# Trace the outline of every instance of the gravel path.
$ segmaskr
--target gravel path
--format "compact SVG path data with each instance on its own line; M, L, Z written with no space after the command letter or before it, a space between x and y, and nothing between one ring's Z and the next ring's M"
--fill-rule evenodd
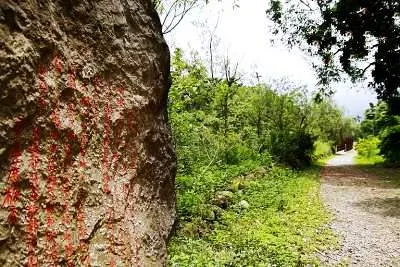
M324 201L335 217L331 227L342 239L340 250L323 253L325 254L320 256L324 266L333 266L339 263L346 264L350 266L400 266L400 188L394 188L388 181L361 171L353 165L353 159L356 154L353 150L345 153L340 153L328 163L322 172L322 180L321 193Z

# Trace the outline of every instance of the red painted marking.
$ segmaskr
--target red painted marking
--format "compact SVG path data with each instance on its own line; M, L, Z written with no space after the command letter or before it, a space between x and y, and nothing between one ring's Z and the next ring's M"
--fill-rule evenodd
M87 236L87 232L85 222L85 214L82 207L82 203L79 203L78 207L77 208L77 217L78 227L79 247L80 251L82 252L80 257L81 263L81 264L85 263L86 267L90 261L88 250L89 249L88 245L85 241L85 237Z
M94 116L95 122L97 124L99 124L99 120L101 119L100 113L101 99L100 95L104 90L103 91L104 84L102 80L98 77L95 77L94 81L93 100L91 108L92 112Z
M27 239L28 251L28 267L34 267L38 266L38 262L37 258L35 254L35 249L37 245L37 233L39 225L38 219L36 217L39 207L37 207L35 202L38 200L39 181L38 176L37 169L39 161L39 149L40 135L39 128L35 127L33 130L33 134L32 145L28 150L31 154L31 158L29 164L31 169L30 180L31 189L29 205L26 208L28 223L27 231L28 235Z
M70 67L69 72L68 70L67 81L67 87L74 89L76 89L76 72L75 67Z
M53 154L54 153L50 159L49 162L47 169L48 169L47 189L47 193L49 197L53 198L54 197L53 192L57 183L56 178L56 166L57 166L55 162L57 159L56 155L57 149L58 149L56 144L54 144L51 146L51 150Z
M96 78L95 76L94 83L95 87L95 91L97 94L102 93L101 89L100 88L104 87L104 83L102 79L101 78L97 76Z
M39 266L38 260L37 257L29 255L28 254L28 259L27 266L30 267L35 267Z
M58 75L62 73L63 69L63 64L60 58L58 57L60 56L55 56L52 62L52 64L54 67L56 71L56 72Z
M57 110L54 110L51 115L51 118L56 128L51 134L52 139L52 143L50 147L51 156L49 160L47 168L48 174L46 187L47 191L47 195L50 203L54 200L54 191L57 186L57 162L58 160L57 155L58 149L59 135L58 131L60 128L61 123L58 114ZM52 266L56 266L57 261L58 257L58 248L56 240L57 232L53 228L55 223L53 217L53 213L54 211L52 206L47 206L45 210L46 220L46 247L48 248L45 252L47 256L47 262Z
M7 189L6 189L5 193L5 197L3 201L3 207L10 207L14 205L20 194L20 192L16 189L12 187Z
M75 106L71 103L69 103L67 107L67 111L69 118L72 121L70 122L74 121L75 113Z
M9 214L7 219L8 219L9 224L14 225L16 225L18 221L18 214L17 210L15 206L11 206L9 209Z
M119 94L119 96L117 100L118 105L121 107L125 107L124 90L125 92L124 88L120 87L117 90Z
M91 101L89 97L83 97L83 99L82 97L80 101L81 103L82 104L87 107L89 107L91 103Z
M109 161L110 137L110 129L111 131L110 122L110 114L111 110L109 102L108 101L105 105L104 110L104 129L103 150L103 161L102 159L103 167L103 191L106 193L110 193L110 187L109 182L110 184L109 166L110 162Z
M9 178L8 180L13 184L17 183L19 179L19 165L20 161L14 160L16 161L12 161L12 165L10 167Z
M50 263L51 266L56 266L56 264L58 257L57 244L56 239L57 233L50 229L54 226L54 221L52 217L53 209L52 207L46 207L45 211L46 215L46 229L45 238L47 242L47 248L45 251L47 258Z
M80 199L77 208L77 216L76 221L77 219L78 236L79 242L78 247L81 252L80 261L82 265L89 266L90 264L90 257L88 252L89 248L87 243L84 241L87 235L87 231L85 223L85 213L83 209L83 204ZM83 112L84 116L82 120L82 131L80 137L80 149L79 156L80 160L79 162L82 169L82 173L79 177L83 180L85 180L85 175L84 171L86 167L86 160L85 158L89 141L87 131L87 121L89 112L87 108L91 106L91 102L89 97L85 97L80 100L85 107ZM86 86L83 87L87 90Z
M69 178L69 172L64 177L62 188L64 195L64 214L63 218L64 232L64 239L65 245L64 247L67 264L67 266L74 266L73 260L72 258L74 250L74 246L72 238L72 231L70 227L72 222L71 213L71 206L69 201L71 194L71 186ZM69 131L67 134L67 141L64 147L65 157L64 164L64 168L68 171L73 163L72 144L77 141L77 137L73 131ZM68 118L72 123L74 120L74 107L71 102L68 106L67 115L68 113Z
M51 117L52 121L57 129L61 128L61 122L59 117L58 116L58 111L57 109L53 111L51 115Z
M40 65L39 68L39 76L40 78L44 78L45 73L46 75L47 69L44 65Z

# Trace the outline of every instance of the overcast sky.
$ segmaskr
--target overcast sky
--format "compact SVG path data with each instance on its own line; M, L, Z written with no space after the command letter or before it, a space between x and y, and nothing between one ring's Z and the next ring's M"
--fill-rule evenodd
M182 48L188 57L193 52L198 52L201 57L206 57L206 45L208 38L207 30L212 31L218 20L218 25L215 34L220 40L217 50L218 55L222 57L229 54L233 61L239 62L240 70L246 81L255 81L255 73L257 72L262 76L261 80L267 82L273 79L279 79L285 77L294 82L306 85L311 89L315 89L316 79L308 59L302 52L295 50L289 50L281 45L272 46L270 42L271 34L268 30L268 21L265 13L267 0L239 0L240 8L232 8L232 1L227 0L222 2L214 1L204 7L191 11L176 29L165 37L172 50L176 47ZM335 85L336 92L334 99L345 111L350 116L362 115L370 102L376 102L376 95L366 85L353 85L348 82Z

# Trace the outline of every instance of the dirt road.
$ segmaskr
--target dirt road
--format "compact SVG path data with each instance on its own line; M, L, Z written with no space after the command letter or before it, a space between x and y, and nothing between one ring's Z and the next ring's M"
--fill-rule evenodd
M321 257L323 266L334 266L340 263L351 266L400 266L400 187L394 187L390 181L363 172L353 165L353 159L357 152L352 151L339 153L335 158L330 160L322 172L322 179L321 194L326 205L336 217L330 227L342 238L340 249L324 253Z

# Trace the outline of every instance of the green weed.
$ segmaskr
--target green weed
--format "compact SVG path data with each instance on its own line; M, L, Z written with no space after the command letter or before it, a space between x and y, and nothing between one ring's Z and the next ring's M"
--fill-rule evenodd
M238 171L243 168L225 170L225 175L230 174L230 179L217 170L206 174L214 178L207 177L200 183L207 184L212 184L207 191L205 187L200 190L194 189L192 184L192 189L178 194L178 210L181 216L177 231L170 241L169 248L169 266L301 266L309 264L318 265L318 260L314 253L336 245L336 238L326 225L331 218L322 204L319 193L319 168L301 172L290 170L285 168L272 166L261 175L262 171L246 173ZM242 185L239 190L233 190L233 197L231 205L226 209L220 209L216 212L210 201L216 189L227 189L232 177L236 177L235 182L239 180ZM204 215L206 209L215 212L214 216ZM249 205L246 209L239 204L245 200ZM186 179L178 178L179 183ZM246 168L249 172L250 164Z

